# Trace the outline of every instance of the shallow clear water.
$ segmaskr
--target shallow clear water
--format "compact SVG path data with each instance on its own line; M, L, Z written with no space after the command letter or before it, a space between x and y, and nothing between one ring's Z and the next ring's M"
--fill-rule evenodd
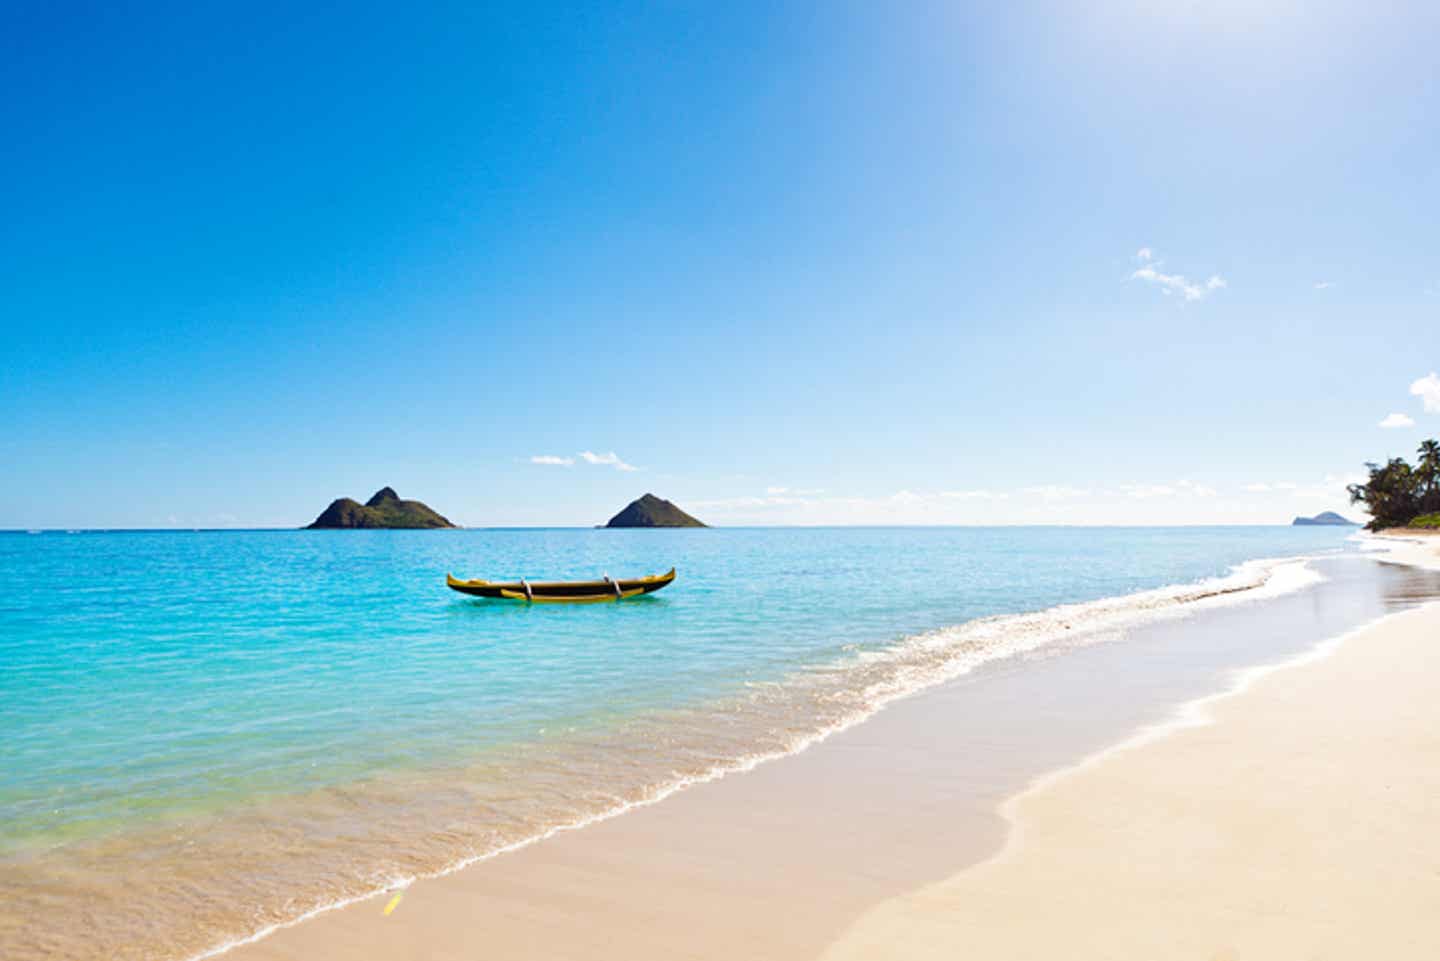
M1005 620L983 632L926 634L996 615L1013 615L1226 575L1246 560L1342 550L1350 528L1119 528L851 529L575 530L0 534L0 898L23 909L0 927L0 955L87 953L63 929L82 909L93 925L85 943L97 957L187 956L328 903L654 797L674 784L790 749L910 688L1008 651L1000 636L1023 627ZM471 599L446 590L443 576L556 579L660 572L674 565L680 578L660 594L616 604L537 606ZM125 899L144 883L156 914L182 914L185 925L138 924Z

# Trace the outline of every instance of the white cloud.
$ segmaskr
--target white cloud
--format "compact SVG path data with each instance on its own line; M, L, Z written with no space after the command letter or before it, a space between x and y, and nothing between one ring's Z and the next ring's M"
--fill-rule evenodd
M963 500L1000 500L1007 499L1009 495L1002 492L997 492L985 489L976 489L972 490L957 490L941 491L939 496L943 498Z
M579 457L589 464L594 465L603 465L612 466L621 471L635 471L639 469L621 460L616 453L612 451L601 455L587 450L580 452Z
M591 465L611 466L620 471L634 471L639 469L620 459L615 452L597 453L587 450L579 453L577 457L546 454L530 456L529 462L538 465L570 467L577 463L577 459Z
M1090 491L1063 485L1041 485L1022 488L1019 493L1035 496L1047 501L1066 500L1090 496Z
M1333 282L1325 281L1314 283L1314 289L1319 290L1324 290L1329 289L1335 286Z
M1183 479L1178 481L1176 486L1184 492L1197 497L1215 497L1219 492L1214 488L1188 480Z
M1440 374L1432 372L1425 377L1416 380L1410 387L1410 393L1422 399L1424 408L1427 412L1440 413Z
M771 486L766 488L767 495L775 496L788 494L798 496L812 496L822 494L826 491L821 488L791 488L783 486Z
M1217 496L1218 492L1215 488L1186 479L1182 479L1171 484L1125 484L1120 486L1120 492L1126 496L1137 499L1148 499L1162 497L1187 496L1191 497L1208 498Z
M1378 427L1389 429L1411 427L1415 425L1415 421L1410 417L1402 413L1391 413L1378 423Z
M1271 523L1286 521L1296 513L1313 513L1319 509L1345 510L1348 500L1344 485L1365 479L1361 474L1333 474L1300 482L1278 481L1227 484L1222 490L1192 479L1081 488L1062 484L941 490L913 487L885 493L840 495L779 485L757 489L764 493L707 500L683 500L685 506L718 523L795 524L1022 524L1045 523L1086 524Z
M1162 262L1154 259L1154 254L1151 248L1143 247L1135 254L1135 260L1141 265L1130 274L1130 280L1140 280L1158 287L1164 295L1178 294L1187 302L1200 301L1214 291L1226 288L1228 285L1225 279L1218 274L1212 275L1204 282L1193 282L1180 274L1168 274L1158 270Z
M1312 499L1326 499L1334 501L1348 496L1346 490L1349 484L1362 483L1368 479L1366 473L1352 472L1345 474L1327 474L1320 482L1297 487L1294 496Z
M740 497L688 501L687 505L699 510L714 511L729 511L751 509L801 506L807 503L806 499L786 496L742 496Z
M1165 485L1144 485L1124 484L1120 488L1123 493L1130 497L1138 499L1144 499L1173 496L1179 492L1175 488Z
M1294 492L1300 489L1301 485L1288 481L1279 481L1277 482L1257 482L1243 485L1242 490L1251 493Z

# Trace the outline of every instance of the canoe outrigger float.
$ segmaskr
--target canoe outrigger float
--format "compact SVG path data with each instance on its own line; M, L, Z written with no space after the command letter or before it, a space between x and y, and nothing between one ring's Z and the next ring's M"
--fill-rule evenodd
M480 580L460 580L447 573L447 586L459 592L476 596L532 602L599 602L620 600L654 592L670 584L677 575L673 567L668 573L632 579L613 579L607 575L600 581L566 582L530 582L524 579L515 582L503 583Z

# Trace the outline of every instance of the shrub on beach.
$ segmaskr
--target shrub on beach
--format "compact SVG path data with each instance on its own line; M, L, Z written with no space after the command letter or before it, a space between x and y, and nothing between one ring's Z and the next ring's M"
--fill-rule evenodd
M1409 526L1413 528L1432 529L1440 530L1440 512L1418 516L1410 522Z

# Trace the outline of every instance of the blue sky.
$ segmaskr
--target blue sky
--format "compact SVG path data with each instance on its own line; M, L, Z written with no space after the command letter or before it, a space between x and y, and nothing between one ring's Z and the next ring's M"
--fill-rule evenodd
M1440 112L1434 7L1352 3L978 4L899 4L374 5L340 14L290 5L6 8L0 28L0 527L300 526L338 495L365 497L386 483L468 525L593 524L649 489L717 523L1273 522L1346 504L1340 488L1366 461L1406 453L1440 428L1440 309Z

